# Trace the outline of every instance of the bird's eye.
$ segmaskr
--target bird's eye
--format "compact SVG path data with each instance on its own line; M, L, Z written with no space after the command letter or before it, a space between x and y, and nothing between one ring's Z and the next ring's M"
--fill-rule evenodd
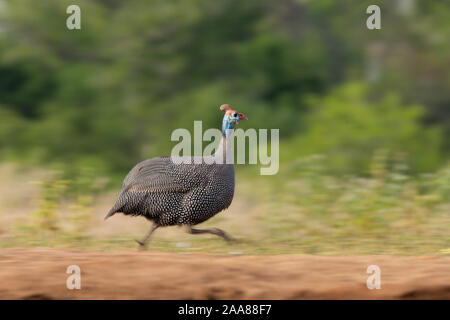
M233 113L233 117L237 117L237 113Z

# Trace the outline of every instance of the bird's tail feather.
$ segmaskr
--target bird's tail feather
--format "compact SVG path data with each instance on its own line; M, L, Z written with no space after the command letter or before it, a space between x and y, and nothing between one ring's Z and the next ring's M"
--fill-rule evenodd
M104 218L104 220L105 220L114 215L116 212L115 210L111 209Z
M122 191L119 196L116 202L112 208L109 211L106 215L104 219L105 220L114 215L115 213L120 212L123 208L123 202L122 198L123 194L123 191Z
M116 204L107 214L104 219L105 220L112 216L116 213L119 212L119 208L117 208Z

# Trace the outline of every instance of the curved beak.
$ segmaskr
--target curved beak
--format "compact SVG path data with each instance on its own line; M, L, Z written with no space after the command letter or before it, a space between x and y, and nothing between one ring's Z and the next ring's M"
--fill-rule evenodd
M247 116L245 114L239 113L239 120L248 120Z

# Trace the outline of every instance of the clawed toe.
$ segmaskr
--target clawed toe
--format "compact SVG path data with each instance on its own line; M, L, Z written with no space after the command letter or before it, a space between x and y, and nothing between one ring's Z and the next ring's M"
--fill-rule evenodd
M214 228L213 231L216 235L218 235L224 239L225 241L230 242L234 242L234 239L232 238L226 233L222 230L217 228Z
M225 235L224 240L230 243L237 243L238 241L237 239L229 237L230 236L226 236Z
M138 250L145 250L146 248L146 244L143 242L138 240L134 240L139 244Z

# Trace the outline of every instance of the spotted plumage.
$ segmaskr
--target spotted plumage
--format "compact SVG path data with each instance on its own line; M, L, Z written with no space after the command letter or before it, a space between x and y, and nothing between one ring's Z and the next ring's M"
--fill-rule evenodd
M149 232L143 240L138 241L143 248L155 229L162 226L184 225L188 226L188 231L193 234L200 233L212 233L220 236L227 240L231 240L221 229L195 229L191 227L207 220L230 206L234 195L235 178L234 165L216 163L207 157L203 158L183 158L183 164L170 157L160 157L139 162L126 176L118 199L105 218L109 217L119 212L129 215L143 216L154 223ZM228 137L227 130L232 130L241 119L247 119L245 115L237 113L228 105L222 105L220 109L226 112L222 126L223 137L217 154L209 157L216 157L218 152L225 155L228 149L227 144Z

